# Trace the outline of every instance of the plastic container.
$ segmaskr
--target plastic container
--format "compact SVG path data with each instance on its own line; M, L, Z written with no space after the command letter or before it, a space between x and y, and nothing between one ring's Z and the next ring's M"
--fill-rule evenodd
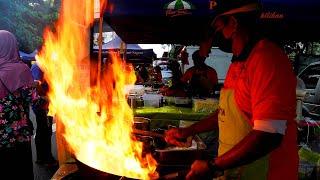
M141 117L134 117L134 128L136 129L148 131L150 130L150 120L149 118Z
M146 107L160 107L162 103L163 96L158 94L145 94L143 95L144 105Z
M173 96L164 96L164 100L166 105L175 105L175 100Z
M128 94L131 95L138 96L142 96L145 92L145 87L142 85L129 85L131 86L126 86L126 91L128 91Z
M193 103L192 107L194 112L203 112L210 113L216 111L217 107L218 109L219 104L218 100L213 98L209 98L207 99L193 99Z
M191 106L192 102L192 100L190 98L186 97L174 97L174 101L176 106Z
M139 96L129 95L128 98L128 103L132 109L135 108L143 107L143 100L141 96Z

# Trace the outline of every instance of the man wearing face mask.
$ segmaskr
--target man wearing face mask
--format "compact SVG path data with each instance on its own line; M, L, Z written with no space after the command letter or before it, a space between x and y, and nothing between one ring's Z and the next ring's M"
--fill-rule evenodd
M234 56L226 77L224 85L220 95L219 110L210 116L195 124L186 128L171 129L166 132L166 142L180 146L180 139L202 132L219 129L219 146L217 158L208 160L196 160L192 165L186 179L203 179L219 172L224 172L221 179L266 179L271 180L288 179L293 180L298 178L298 158L296 138L296 128L295 117L296 97L295 93L296 81L289 59L280 47L259 35L256 21L259 7L257 3L250 3L224 12L217 17L212 24L215 33L207 42L202 44L200 52L206 55L212 42L225 51L232 52Z
M205 64L205 57L200 56L199 51L199 49L192 54L192 58L194 63L194 66L188 69L180 79L183 84L185 84L189 85L189 89L191 90L191 94L194 96L207 97L214 94L214 88L218 81L217 76L217 74L215 70L209 66Z

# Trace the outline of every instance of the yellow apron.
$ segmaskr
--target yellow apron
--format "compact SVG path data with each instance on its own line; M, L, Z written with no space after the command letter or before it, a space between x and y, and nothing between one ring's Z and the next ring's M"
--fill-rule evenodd
M219 122L219 143L218 156L222 155L228 151L241 141L252 129L252 126L248 123L249 119L245 115L239 108L235 101L233 89L222 89L220 95L219 110L219 114L218 118ZM262 180L267 178L267 170L268 166L267 162L267 156L248 165L237 168L230 170L225 171L225 176L218 178L221 180L228 179Z

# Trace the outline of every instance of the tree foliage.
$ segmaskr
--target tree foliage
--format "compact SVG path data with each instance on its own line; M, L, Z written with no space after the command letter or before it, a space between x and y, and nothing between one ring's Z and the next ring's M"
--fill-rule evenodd
M19 45L20 50L27 52L31 52L38 48L42 43L43 39L42 38L43 31L46 26L51 26L55 21L58 17L58 11L62 0L0 0L0 29L4 29L9 31L16 35Z

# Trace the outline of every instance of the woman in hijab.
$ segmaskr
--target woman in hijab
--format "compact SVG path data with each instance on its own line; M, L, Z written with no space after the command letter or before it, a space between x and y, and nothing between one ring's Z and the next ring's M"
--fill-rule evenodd
M33 167L31 145L31 138L33 130L31 122L29 118L29 108L32 101L35 100L35 91L33 87L33 79L30 70L27 65L20 60L18 52L17 40L13 34L4 30L0 30L0 164L1 170L0 177L10 177L10 179L20 179L20 177L29 180L33 180Z

